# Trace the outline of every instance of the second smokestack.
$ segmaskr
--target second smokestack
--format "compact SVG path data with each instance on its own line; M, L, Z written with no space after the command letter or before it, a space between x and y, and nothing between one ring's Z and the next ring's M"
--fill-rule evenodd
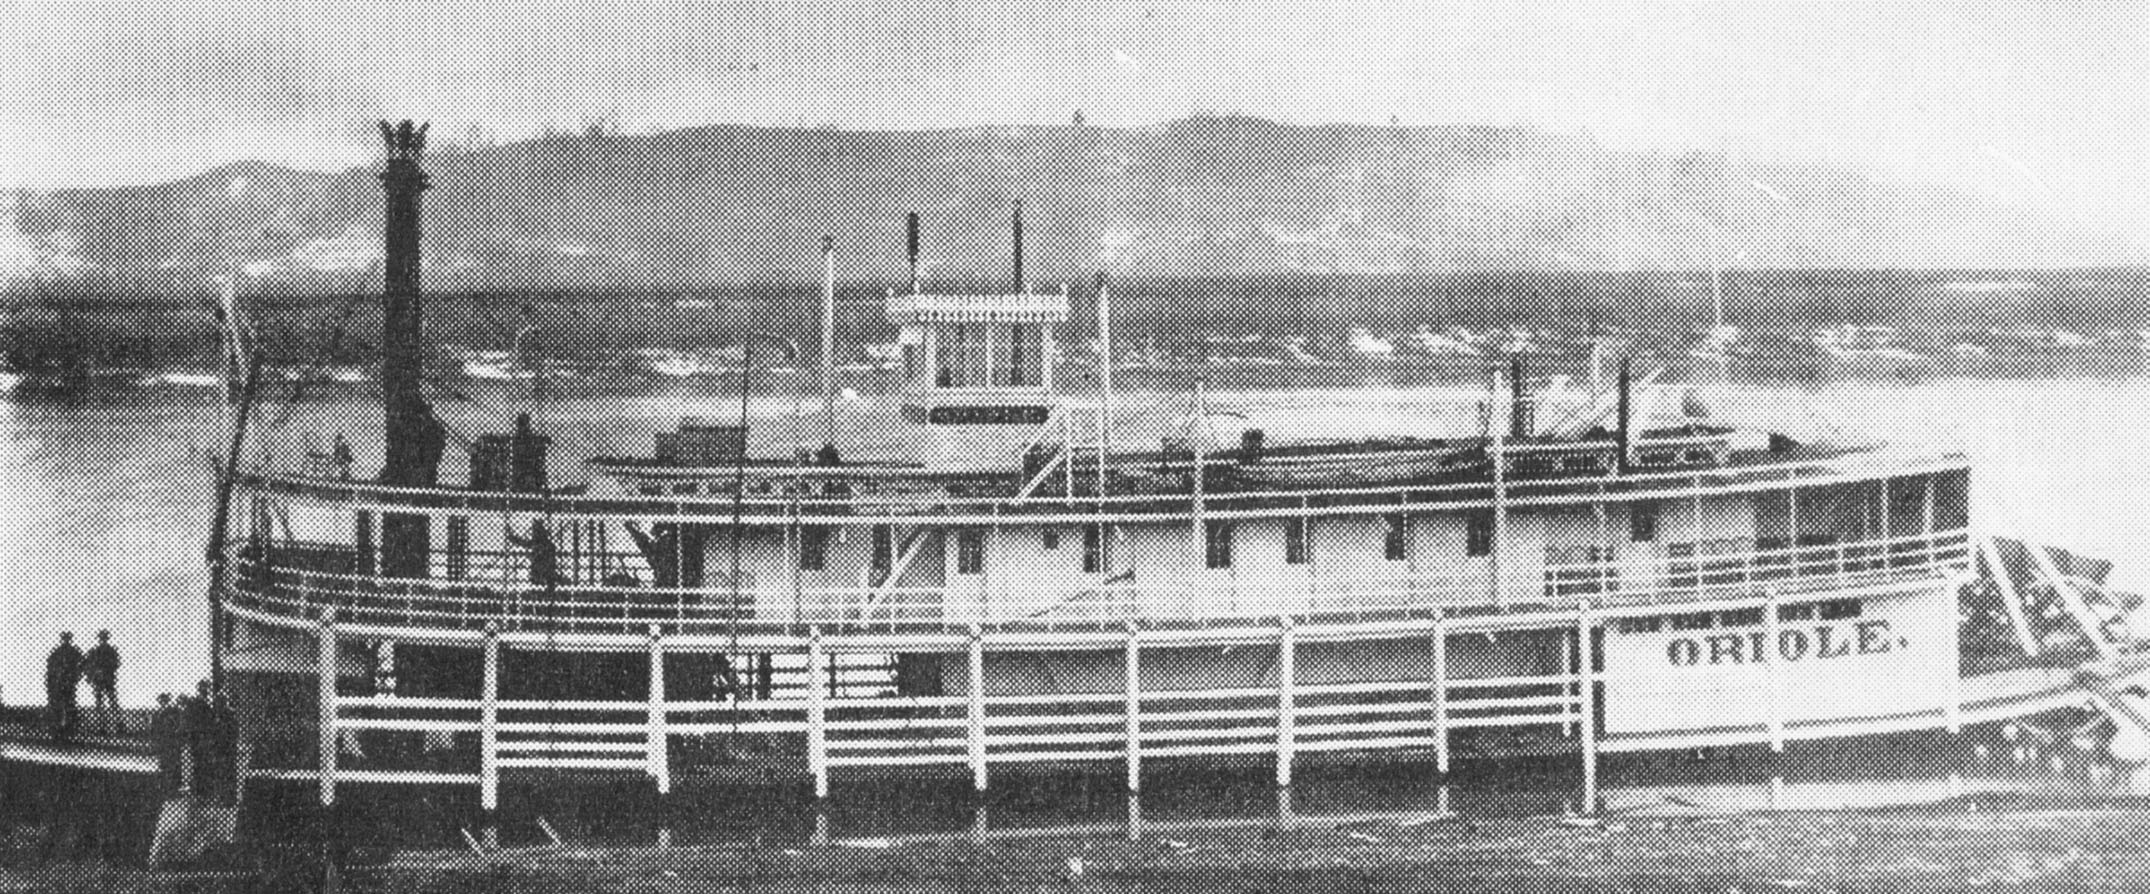
M1013 218L1013 266L1014 292L1021 295L1025 292L1023 269L1023 224L1021 199L1016 199Z

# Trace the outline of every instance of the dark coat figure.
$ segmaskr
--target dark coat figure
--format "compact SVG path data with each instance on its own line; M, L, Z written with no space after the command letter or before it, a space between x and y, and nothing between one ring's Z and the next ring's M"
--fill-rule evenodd
M153 751L157 760L159 778L167 793L178 791L185 784L182 766L183 743L186 722L182 709L174 704L169 693L160 693L157 699L158 706L150 721L150 737Z
M210 758L207 795L220 804L228 806L236 802L238 776L238 734L236 717L228 699L219 691L211 703L208 739Z
M214 734L215 715L210 685L206 680L198 683L197 696L183 699L181 709L181 730L188 763L191 769L190 783L197 795L207 793L214 773Z
M93 707L102 728L108 734L126 732L116 693L116 676L121 663L121 658L116 648L111 644L109 631L99 631L98 644L87 653L84 660L83 677L92 685Z
M72 643L71 633L62 633L60 644L48 655L45 681L47 693L48 716L54 741L63 743L72 739L78 725L78 714L76 706L76 689L82 674L84 659L83 653Z
M529 554L529 579L534 588L547 588L568 583L559 573L557 549L548 526L543 520L532 522L530 538L519 538L510 531L507 535L508 541L516 547L527 550Z

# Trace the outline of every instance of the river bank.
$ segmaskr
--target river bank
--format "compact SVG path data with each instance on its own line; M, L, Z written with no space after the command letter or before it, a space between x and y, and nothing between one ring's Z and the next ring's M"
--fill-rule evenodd
M2053 891L2137 889L2150 869L2150 852L2140 847L2142 804L2103 802L2062 809L1993 809L1991 804L1957 802L1930 809L1715 816L1626 814L1593 821L1557 816L1474 821L1432 815L1334 825L1160 834L1131 842L1117 837L914 843L862 838L821 847L735 845L688 848L536 846L479 854L466 850L413 851L335 873L343 891L892 891L985 891L1114 892L1152 889L1262 891L1329 889L1419 891L1543 888L1583 891L1922 891L1994 887ZM45 864L29 870L16 863L12 840L0 873L0 890L25 892L94 890L223 892L314 887L326 873L305 859L177 871L130 870L98 862Z

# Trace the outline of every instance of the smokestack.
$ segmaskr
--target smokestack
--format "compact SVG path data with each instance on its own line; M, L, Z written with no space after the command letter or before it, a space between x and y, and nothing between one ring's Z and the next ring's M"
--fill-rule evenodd
M1510 438L1517 440L1527 439L1531 434L1532 424L1528 389L1525 379L1525 362L1521 354L1512 354L1510 360L1510 373L1512 397L1511 406L1511 427Z
M1616 437L1618 452L1616 459L1616 471L1622 475L1628 471L1631 436L1631 361L1624 355L1619 362L1617 372Z
M916 294L919 289L920 220L919 215L915 212L909 212L907 216L907 250L909 285L909 293Z
M387 486L420 488L438 485L438 467L446 442L445 430L423 397L421 386L423 358L423 308L421 284L421 195L430 183L421 166L428 126L406 120L397 125L379 122L387 156L381 179L385 195L384 254L385 266L383 331L381 343L381 375L384 416L385 460L378 480ZM426 577L429 573L430 538L427 516L391 513L382 515L380 573L393 577Z
M1023 294L1025 290L1023 272L1023 236L1022 203L1018 198L1015 202L1013 221L1013 262L1014 294Z

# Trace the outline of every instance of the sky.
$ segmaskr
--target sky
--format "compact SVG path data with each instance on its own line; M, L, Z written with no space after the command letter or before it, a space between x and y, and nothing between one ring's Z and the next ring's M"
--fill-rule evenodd
M409 0L377 4L117 3L0 3L0 188L105 185L170 179L243 157L320 170L364 164L378 152L373 118L431 119L436 138L505 140L606 119L631 132L725 122L858 128L927 128L1068 122L1078 110L1092 123L1136 127L1203 112L1238 112L1286 121L1519 124L1588 135L1614 148L1659 152L1720 151L1758 160L1824 163L1882 179L1945 185L2150 244L2150 159L2144 148L2150 27L2142 4L2115 2L1633 3L905 2L568 4Z

